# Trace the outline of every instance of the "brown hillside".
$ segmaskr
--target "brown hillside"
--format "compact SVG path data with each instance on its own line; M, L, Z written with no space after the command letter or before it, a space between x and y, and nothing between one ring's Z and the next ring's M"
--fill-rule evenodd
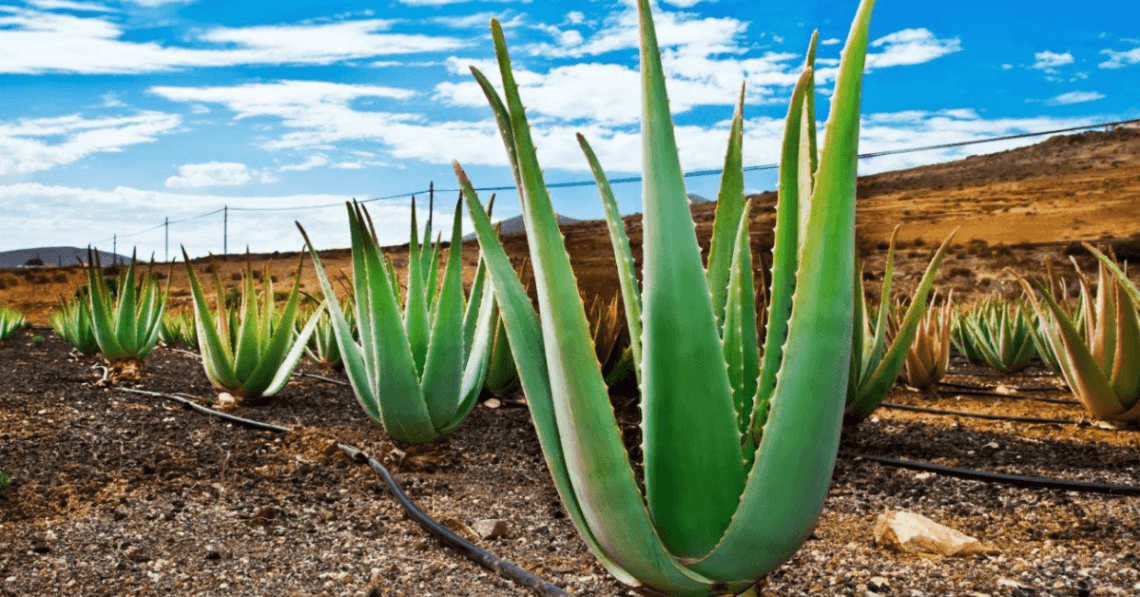
M1026 272L1040 271L1043 256L1067 262L1067 254L1082 254L1075 241L1116 241L1121 257L1137 261L1140 256L1140 129L1121 127L1109 131L1057 136L1033 146L946 163L861 177L858 184L858 236L868 280L880 280L887 240L894 225L901 223L897 287L902 294L915 284L937 244L955 227L962 227L939 274L939 288L954 288L958 297L1000 292L1013 295L1018 288L1002 270L1007 267ZM22 310L36 325L44 325L61 296L70 296L86 277L75 267L41 269L0 270L0 303ZM564 225L563 230L580 285L589 293L609 295L618 289L612 250L604 222L596 220ZM758 260L765 259L772 242L775 193L754 196L752 233ZM280 289L288 289L298 257L293 254L251 256L258 270L268 263ZM707 249L716 203L693 205L699 241ZM235 287L246 262L245 255L215 260L225 284ZM189 308L185 271L181 264L173 269L172 307ZM351 271L348 250L340 249L321 254L330 273ZM639 214L624 218L636 259L640 265L641 226ZM519 264L527 253L525 235L512 235L505 238L506 248ZM469 282L478 255L475 242L464 242L465 271ZM312 293L319 289L307 258L302 288ZM388 248L398 267L406 264L406 246ZM201 259L196 267L205 268L207 261ZM1087 256L1082 265L1092 266Z

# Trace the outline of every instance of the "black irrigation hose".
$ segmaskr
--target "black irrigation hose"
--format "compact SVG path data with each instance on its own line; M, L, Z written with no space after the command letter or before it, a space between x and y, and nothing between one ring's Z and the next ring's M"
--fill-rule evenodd
M372 469L384 482L388 491L414 520L426 531L437 539L484 568L507 578L522 586L526 587L545 597L568 597L567 593L555 586L550 584L466 541L432 519L418 507L416 503L405 493L381 463L357 448L344 444L338 444L339 448L355 462L366 465Z
M943 382L939 381L934 384L941 386L967 389L983 391L989 390L993 390L994 386L980 386L968 384L964 384L949 382ZM1012 386L1005 386L1020 392L1035 391L1067 391L1066 388L1054 386L1028 386L1024 387Z
M1026 396L1014 394L1005 394L986 390L960 389L951 389L950 394L954 394L978 396L989 396L1006 398L1020 400L1028 400L1058 404L1075 405L1079 404L1077 401L1065 399L1031 396Z
M339 448L355 462L367 465L380 476L389 492L419 525L435 538L481 566L520 585L531 589L543 597L570 597L565 591L462 539L429 517L403 491L382 464L353 446L338 443ZM202 406L191 400L175 395L136 389L115 387L120 391L164 398L174 400L193 410L253 428L282 433L292 432L289 428L238 417Z
M1031 417L1020 417L977 413L936 409L931 408L894 403L883 402L879 406L887 408L942 415L951 415L992 420L1052 424L1080 424L1080 420L1062 419Z
M857 458L861 458L885 465L923 471L991 483L998 483L1027 488L1057 489L1061 490L1118 495L1140 495L1140 486L1111 484L1095 482L1076 481L1001 473L993 473L916 461L869 455L848 455Z
M302 371L296 371L293 376L302 377L306 377L333 384L344 386L349 386L350 384L345 381L316 374L309 373Z
M191 400L178 396L156 392L128 388L116 387L115 389L119 391L165 398L179 402L184 406L202 413L218 417L237 424L260 430L282 433L288 433L292 431L289 427L280 426L244 418L215 410L201 405Z

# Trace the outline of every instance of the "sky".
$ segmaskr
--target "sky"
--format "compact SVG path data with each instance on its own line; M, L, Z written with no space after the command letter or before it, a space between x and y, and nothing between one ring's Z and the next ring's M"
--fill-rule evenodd
M294 223L300 221L319 250L349 245L345 200L384 198L368 203L382 245L407 242L412 192L424 219L429 183L437 187L436 230L448 231L457 195L452 159L463 165L477 187L514 186L503 146L485 99L469 71L473 65L499 84L488 25L491 17L501 21L549 183L592 180L574 133L585 134L610 177L630 177L640 171L637 33L634 0L529 1L525 0L252 1L244 0L3 0L0 11L0 251L42 246L89 246L163 260L186 248L190 255L300 250L304 242ZM1140 117L1140 6L1133 2L1036 0L915 2L880 1L875 8L863 91L861 153L1058 129ZM720 168L734 104L745 84L745 165L775 163L789 97L813 29L819 31L817 115L825 120L836 65L858 3L852 1L656 0L655 15L683 168L688 172ZM900 169L998 151L1041 141L1042 137L864 159L859 174ZM571 218L601 218L596 187L554 189L555 208ZM640 185L616 185L621 213L641 212ZM715 198L719 176L687 178L687 192ZM748 193L774 189L774 172L760 169L745 177ZM514 191L499 191L495 215L509 218L521 211Z

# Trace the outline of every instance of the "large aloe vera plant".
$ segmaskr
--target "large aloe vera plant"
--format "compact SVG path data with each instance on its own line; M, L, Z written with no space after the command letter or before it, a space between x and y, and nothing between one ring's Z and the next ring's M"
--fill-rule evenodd
M1038 286L1045 304L1038 300L1029 283L1024 278L1018 277L1041 321L1046 323L1043 335L1056 358L1065 380L1091 416L1097 419L1126 423L1140 420L1140 290L1109 257L1085 243L1086 248L1100 260L1096 296L1092 297L1086 280L1081 280L1082 297L1081 306L1074 317L1043 284Z
M838 446L850 355L853 306L854 204L860 89L872 0L862 2L842 59L824 145L813 187L807 179L814 156L801 149L813 114L812 53L792 95L784 141L768 331L763 361L757 346L748 227L740 154L742 115L734 117L708 269L703 266L685 191L648 0L640 0L644 227L644 289L638 289L621 222L612 222L643 415L644 492L635 474L608 398L582 303L535 151L499 24L491 22L506 102L480 72L472 70L492 105L518 184L542 318L532 307L464 171L455 165L479 238L544 454L568 513L594 554L617 579L648 594L709 595L754 591L755 582L795 552L810 533L822 506ZM603 173L582 138L609 214L613 202Z
M471 299L465 307L461 266L461 209L457 203L443 284L436 291L440 244L431 249L419 244L414 202L409 249L406 299L401 310L399 287L393 264L382 255L368 211L361 204L348 204L353 264L353 288L359 343L355 339L314 247L303 228L298 224L315 264L322 290L327 301L344 367L359 402L370 417L380 423L389 435L398 441L424 443L443 439L468 416L482 387L491 345L492 292L482 292L485 275L477 273ZM430 238L430 224L424 239Z

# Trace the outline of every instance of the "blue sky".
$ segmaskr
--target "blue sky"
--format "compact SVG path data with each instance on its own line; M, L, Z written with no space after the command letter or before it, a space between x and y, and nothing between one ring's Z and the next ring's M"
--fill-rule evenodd
M631 0L547 1L390 0L386 2L194 0L24 0L0 4L0 214L0 250L51 245L110 246L116 233L120 252L165 258L164 218L170 218L170 256L183 244L193 256L222 252L223 214L204 215L229 206L228 251L298 250L303 242L292 221L301 220L320 249L348 245L344 199L396 196L428 187L456 188L450 160L459 159L478 186L508 185L512 181L491 114L467 67L474 64L497 82L488 27L491 16L502 21L549 182L590 179L573 133L585 133L612 178L639 172L636 22ZM1131 2L1038 0L919 2L882 0L875 10L863 100L862 152L928 145L1140 117L1140 8ZM655 11L684 168L690 171L720 167L731 111L742 81L747 81L745 164L774 163L788 96L812 30L819 28L819 116L824 119L837 59L857 2L761 2L738 0L658 0ZM877 158L860 162L863 174L949 160L1039 141L1034 139ZM406 243L409 201L396 198L370 204L382 243ZM556 190L556 209L574 218L601 217L595 188ZM632 184L617 186L622 213L640 212L640 188ZM689 178L689 191L713 198L718 177ZM770 171L750 173L748 191L764 191L775 186ZM436 218L446 225L456 194L438 196ZM498 216L518 214L517 198L502 192Z

